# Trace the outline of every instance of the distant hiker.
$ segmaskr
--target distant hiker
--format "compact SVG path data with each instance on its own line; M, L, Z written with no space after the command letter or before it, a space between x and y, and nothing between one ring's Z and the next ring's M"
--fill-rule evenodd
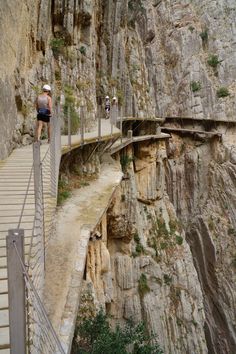
M40 141L41 133L43 126L43 125L47 126L48 138L48 142L50 142L51 129L50 128L50 118L52 114L52 100L50 96L49 95L51 91L51 87L47 84L43 86L43 91L37 98L36 103L37 115L36 136L36 141Z
M109 96L106 96L105 99L105 118L108 119L109 119L110 111L110 101Z

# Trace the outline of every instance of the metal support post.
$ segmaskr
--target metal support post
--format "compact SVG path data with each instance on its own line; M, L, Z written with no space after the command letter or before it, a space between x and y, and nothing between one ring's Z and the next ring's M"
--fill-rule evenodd
M85 144L84 143L84 135L85 119L85 107L83 106L81 106L81 145Z
M71 151L71 110L69 106L68 108L67 114L68 126L68 145Z
M128 130L127 134L127 138L130 139L134 138L133 137L133 131L132 130Z
M8 235L6 239L7 245L7 258L8 280L9 313L10 335L10 344L11 348L10 353L13 354L26 354L26 315L25 310L26 306L25 301L25 285L22 266L21 267L20 259L24 264L24 231L25 230L21 229L8 230Z
M37 200L39 191L41 176L41 171L40 173L41 167L40 148L40 142L36 142L34 143L33 144L33 158L34 176L34 181L35 199L35 206Z
M120 128L119 126L121 133L121 140L120 138L122 144L123 132L122 133L123 125L123 118L121 114L120 119Z
M98 121L98 141L102 140L101 139L101 117L99 114Z
M110 117L111 131L111 137L113 134L113 129L114 119L115 109L114 105L111 105L110 112Z
M56 130L56 122L53 127L54 132L53 130L52 138L50 146L50 170L51 178L50 176L51 188L51 195L56 198L57 196L57 160L56 156L57 152L57 145L56 147L57 142L56 135L55 136Z

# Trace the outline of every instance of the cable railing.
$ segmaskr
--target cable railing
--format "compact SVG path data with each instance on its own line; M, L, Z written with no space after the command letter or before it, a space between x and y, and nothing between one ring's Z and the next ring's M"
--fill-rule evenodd
M22 354L26 352L26 348L23 350L23 344L17 342L15 338L20 336L19 325L21 328L26 327L26 332L22 331L22 336L27 335L22 341L27 349L27 353L34 354L38 354L65 353L50 321L43 304L43 294L45 271L45 255L48 243L54 232L55 228L54 224L55 220L57 192L59 168L61 155L60 134L60 109L57 105L56 116L51 119L52 129L52 133L50 146L45 150L41 151L40 141L33 144L33 165L29 177L26 191L17 229L10 232L7 238L8 248L11 251L7 258L8 264L9 304L14 300L14 293L26 295L26 306L23 305L23 300L18 303L14 306L9 306L10 316L10 345L12 354ZM17 231L23 231L22 242L24 244L25 237L24 230L20 230L22 220L27 199L30 193L30 186L34 183L34 194L35 198L34 209L34 217L32 221L32 229L27 253L25 258L24 245L18 248L18 242L19 238L22 233ZM12 270L12 258L15 262L13 266L18 268L18 279L23 278L24 282L17 285L15 281L16 270ZM16 320L18 308L26 308L26 313L22 314L20 320ZM23 287L22 292L17 286Z
M108 116L102 118L100 114L97 119L97 125L94 129L94 136L97 142L101 141L104 135L108 136L112 138L114 131L114 127L118 127L117 126L119 122L119 128L122 133L122 119L118 121L118 108L117 104L112 105ZM67 123L67 145L71 150L73 140L72 137L75 136L80 139L80 144L83 145L86 143L86 135L87 131L86 122L86 115L87 115L85 106L81 106L79 112L79 118L80 122L78 130L75 134L72 130L71 113L70 108L68 108L65 119Z

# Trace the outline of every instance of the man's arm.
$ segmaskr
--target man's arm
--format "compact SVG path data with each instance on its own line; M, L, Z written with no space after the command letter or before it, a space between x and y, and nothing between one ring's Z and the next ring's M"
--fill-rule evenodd
M50 113L51 116L52 114L52 101L51 97L48 97L48 106Z

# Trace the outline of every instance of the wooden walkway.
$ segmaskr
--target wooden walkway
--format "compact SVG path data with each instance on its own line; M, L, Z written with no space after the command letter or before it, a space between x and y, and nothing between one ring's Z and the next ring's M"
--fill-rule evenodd
M18 228L24 228L25 232L25 254L27 255L29 250L30 238L32 233L34 218L35 203L34 200L34 187L33 174L31 174L32 166L32 146L29 146L14 150L12 154L5 160L0 162L0 353L5 354L10 353L9 332L8 299L7 268L6 249L6 237L9 229ZM43 145L41 149L42 157L44 155L49 147L48 145ZM28 189L28 194L26 195L27 187ZM22 208L25 203L24 209Z
M191 134L198 134L207 136L211 137L215 136L220 137L222 137L222 134L217 132L211 132L202 130L192 129L179 128L171 127L161 127L161 131L166 132L186 133Z
M27 256L29 250L30 238L32 234L34 218L35 204L34 185L32 169L33 159L33 151L31 145L14 150L10 156L6 160L0 161L0 354L10 354L8 296L6 246L6 238L9 229L22 228L25 230L25 255ZM50 212L52 205L52 199L50 195L50 160L49 145L42 143L41 148L41 158L42 160L47 152L47 158L45 170L43 174L44 186L44 196L45 206L44 204L46 218L45 223L51 223L46 217L50 217ZM111 126L109 121L102 120L101 127L101 141L109 140L120 135L120 130L114 127L111 135ZM74 135L71 140L71 149L68 145L68 136L61 136L62 150L63 154L82 145L81 137ZM98 130L96 126L93 131L85 134L83 144L89 144L98 141ZM56 199L53 203L56 203Z
M169 138L170 136L169 134L161 133L160 134L152 135L139 136L135 136L131 138L122 138L122 143L120 140L114 143L112 147L110 149L110 153L111 155L121 150L127 146L133 143L150 140L156 140Z

